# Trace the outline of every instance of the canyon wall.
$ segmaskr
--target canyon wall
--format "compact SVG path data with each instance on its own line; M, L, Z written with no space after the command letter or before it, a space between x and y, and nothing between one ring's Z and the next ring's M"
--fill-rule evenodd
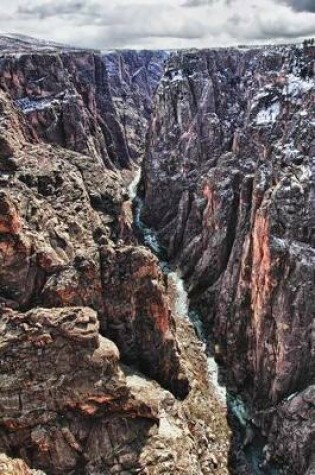
M127 169L142 156L146 123L151 112L152 98L163 70L163 62L166 54L143 52L136 53L128 52L103 55L87 51L39 51L35 50L17 54L3 53L0 64L0 84L2 89L8 92L16 107L22 110L27 119L27 125L34 140L40 140L101 159L108 169Z
M144 167L145 205L143 217L147 224L155 229L168 257L180 270L187 284L194 307L201 313L214 337L216 355L227 367L229 389L242 394L252 408L254 420L269 436L269 448L274 460L284 463L285 473L298 475L314 471L314 424L315 342L314 325L315 305L314 280L315 258L315 200L314 189L315 141L315 115L314 47L279 46L253 49L225 49L210 51L185 51L172 54L158 89L150 127Z
M164 53L112 53L107 57L97 52L67 49L48 44L40 45L1 37L0 69L0 432L0 472L28 474L136 474L228 474L230 461L231 437L224 410L216 400L208 380L206 359L189 322L172 312L167 287L156 258L136 241L132 229L132 208L127 191L134 165L140 160L144 144L143 126L149 118L152 96L163 67Z
M109 88L111 97L118 117L119 123L122 124L127 143L128 151L129 156L133 162L139 163L139 158L142 159L144 152L145 137L146 135L148 122L151 116L154 95L164 71L164 65L169 55L166 51L131 51L125 50L109 52L103 55L103 61L105 62L108 73Z
M86 51L20 38L0 38L0 354L0 471L25 474L125 474L129 473L207 475L252 475L251 468L236 453L224 408L220 405L208 380L206 358L190 323L175 312L168 283L151 251L139 245L135 236L128 185L145 151L143 178L145 201L143 216L149 226L154 227L170 261L179 268L188 286L191 301L214 335L216 356L226 364L229 388L242 394L252 409L252 423L259 425L270 439L265 458L279 463L286 475L310 475L314 469L314 263L314 169L314 47L286 47L169 53L161 52L107 52Z

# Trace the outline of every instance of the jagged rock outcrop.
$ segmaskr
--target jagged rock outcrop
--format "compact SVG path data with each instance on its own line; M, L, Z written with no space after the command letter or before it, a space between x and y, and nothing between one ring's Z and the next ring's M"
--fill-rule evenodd
M109 247L101 249L102 282L104 290L104 321L108 331L114 341L118 344L123 358L130 364L135 364L146 374L158 380L166 387L172 389L173 393L182 398L186 397L189 392L189 380L181 368L175 338L174 340L175 326L172 319L168 301L165 297L165 289L162 275L156 260L149 251L128 246L115 249ZM119 290L116 289L119 282Z
M78 306L89 306L98 312L103 332L108 332L113 335L127 361L139 363L169 387L173 387L171 380L177 381L181 372L168 304L163 295L164 289L156 260L149 253L130 245L116 249L116 244L124 233L121 211L124 199L123 181L118 174L107 170L103 164L93 157L86 157L73 152L44 145L32 145L25 143L23 149L18 148L19 144L11 141L10 145L15 151L16 171L3 177L0 198L0 233L2 262L0 272L1 301L8 307L27 310L37 305L49 307ZM180 376L186 389L178 391L183 395L187 394L188 388L187 378ZM135 348L136 352L131 359L131 353ZM130 349L127 340L132 340Z
M168 440L167 457L170 462L175 455L180 466L190 453L195 452L193 441L184 422L184 416L179 414L180 409L173 396L159 388L157 384L149 381L119 365L119 351L113 342L99 335L96 313L88 308L72 308L58 309L36 309L23 314L7 311L1 316L1 362L2 383L0 392L1 410L0 446L2 450L22 456L32 466L39 467L49 474L82 473L120 473L148 467L146 457L155 462L153 472L144 469L144 473L161 473L165 461L154 447L158 439L164 450L163 437ZM189 467L194 471L177 473L198 473L198 458ZM180 450L177 440L182 440Z
M244 394L254 411L274 410L274 421L269 417L264 430L269 434L274 456L281 463L292 463L286 473L302 474L308 468L314 448L314 418L309 428L298 415L290 417L285 398L308 387L315 379L314 354L315 349L314 324L315 207L314 202L314 94L314 47L290 47L241 49L178 53L171 56L157 93L148 142L145 166L145 207L143 215L148 225L156 229L169 257L180 269L189 286L191 298L214 332L217 354L227 365L230 387ZM298 431L294 451L290 434L293 429ZM279 439L271 428L272 424L279 428Z
M314 473L315 466L314 451L314 425L315 421L314 394L315 388L313 384L301 392L293 395L287 400L280 405L275 416L272 421L270 444L267 448L267 458L272 454L284 463L286 473L302 473L308 475Z
M53 47L52 51L13 53L2 53L0 69L0 371L0 438L1 466L28 474L33 469L43 470L47 475L70 474L126 473L227 475L231 436L224 411L215 398L207 378L207 362L190 324L172 313L165 283L155 257L137 243L132 231L126 181L129 170L140 157L144 137L130 119L129 132L123 130L117 104L118 89L115 97L107 78L105 60L95 52L67 51ZM129 106L135 109L155 89L148 85L147 93Z
M127 146L108 91L107 75L105 66L100 56L91 52L74 51L65 53L61 52L48 53L24 53L19 55L5 54L1 57L0 66L0 86L9 93L15 104L27 117L27 125L34 140L41 140L102 159L109 169L127 167L128 161Z
M44 472L36 470L30 470L23 460L15 459L11 459L4 454L0 454L0 473L4 475L45 475Z
M23 51L18 55L5 51L0 58L0 86L6 90L27 118L27 124L34 139L38 139L102 159L109 169L121 169L128 168L142 156L146 126L151 110L151 102L163 70L163 63L166 53L134 52L115 53L101 55L95 52L71 49L65 52L61 48L53 51Z
M112 341L100 336L95 312L87 308L70 308L48 309L37 308L24 314L8 310L1 314L1 370L2 384L0 390L1 411L0 428L0 449L8 453L20 456L31 466L43 469L47 474L61 474L72 473L93 474L103 472L114 474L143 472L152 475L165 473L184 474L214 473L227 474L228 434L222 411L215 401L205 398L202 391L209 392L204 358L194 340L193 332L184 321L177 321L187 339L182 339L187 356L194 358L188 364L188 371L193 371L191 394L182 407L171 393L162 390L158 384L120 364L118 349ZM205 376L198 374L203 367Z

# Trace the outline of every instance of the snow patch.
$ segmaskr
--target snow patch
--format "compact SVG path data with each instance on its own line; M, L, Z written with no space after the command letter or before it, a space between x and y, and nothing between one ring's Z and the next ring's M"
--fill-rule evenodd
M287 82L284 87L283 92L283 94L287 96L291 96L295 97L309 91L313 88L315 84L313 80L308 81L301 78L293 74L289 74L287 77Z
M254 109L261 100L266 98L269 97L270 93L270 91L264 90L260 92L259 92L253 97L253 101L251 107L251 109Z
M280 104L279 102L275 102L267 108L265 108L259 111L256 118L256 124L259 125L263 125L273 123L275 122L277 118L280 113Z
M300 168L300 172L299 181L302 182L308 182L311 178L311 172L310 167L306 166L301 166Z
M283 152L285 159L289 161L296 158L299 154L300 156L300 151L297 149L295 147L293 142L292 142L285 144L283 147Z
M25 114L31 113L31 112L39 110L43 110L52 106L54 101L55 100L47 99L38 99L36 100L28 98L23 98L15 101L14 104Z
M175 82L183 80L183 75L182 70L177 70L179 71L171 71L171 82Z

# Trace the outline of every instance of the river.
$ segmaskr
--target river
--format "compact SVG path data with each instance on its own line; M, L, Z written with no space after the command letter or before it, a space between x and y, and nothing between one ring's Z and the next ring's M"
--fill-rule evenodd
M146 246L158 257L161 270L167 276L168 284L173 286L174 301L172 307L174 312L178 315L189 319L194 326L197 336L203 343L203 347L207 357L208 367L208 377L219 403L231 413L239 426L239 431L245 445L244 452L246 459L252 470L252 475L279 475L279 472L273 467L267 467L261 468L264 461L264 448L266 441L262 436L257 427L253 426L245 404L239 396L229 393L220 378L220 368L209 349L209 342L201 319L198 313L194 310L190 308L189 298L185 286L185 282L181 277L178 269L172 269L170 265L165 258L165 253L159 242L156 232L151 228L145 225L141 218L141 214L143 207L143 202L141 198L138 194L138 188L141 178L141 168L138 168L135 173L133 181L128 185L128 194L130 199L133 203L134 223L135 231L140 241Z

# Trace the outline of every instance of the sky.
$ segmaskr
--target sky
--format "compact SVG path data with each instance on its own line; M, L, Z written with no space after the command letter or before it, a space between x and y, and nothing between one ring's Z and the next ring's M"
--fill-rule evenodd
M194 48L247 44L294 42L309 37L315 36L315 0L130 0L0 0L0 33L18 33L77 46L93 48L104 50L119 48L151 49Z

